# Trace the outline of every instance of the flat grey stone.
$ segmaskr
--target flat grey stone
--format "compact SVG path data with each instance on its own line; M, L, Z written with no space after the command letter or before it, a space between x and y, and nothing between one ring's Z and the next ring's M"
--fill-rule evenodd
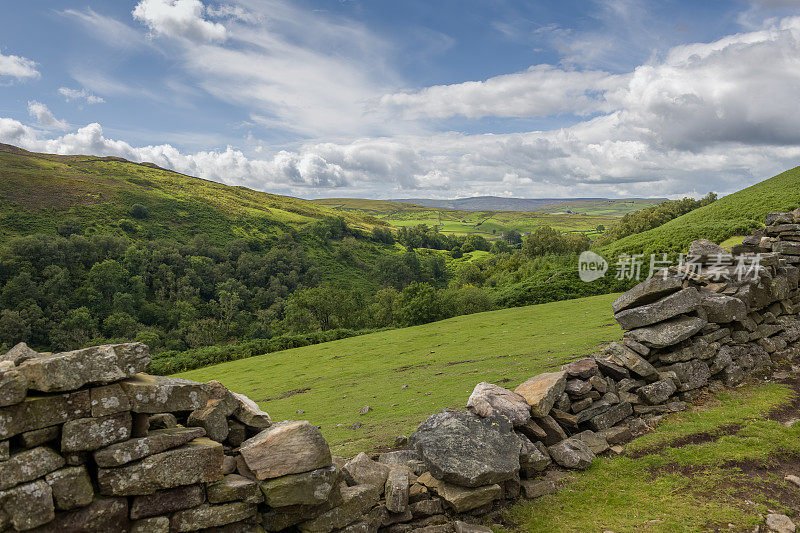
M150 363L149 349L144 343L127 343L122 344L98 346L29 359L18 366L18 370L26 376L29 389L47 392L56 392L76 390L86 385L110 383L124 379L146 370Z
M663 348L680 342L687 339L700 331L707 323L707 321L698 317L682 316L650 326L631 330L627 333L635 340L653 348Z
M628 330L651 325L677 316L695 311L700 306L700 297L696 288L690 287L671 294L652 303L618 312L615 317L622 328Z
M679 277L672 276L665 279L663 276L655 276L645 281L638 284L615 300L612 304L612 310L615 314L628 309L655 301L665 296L681 289L683 285L683 280Z
M157 490L172 488L183 485L213 482L222 479L223 446L206 438L198 438L180 447L147 457L138 462L115 468L98 468L97 479L101 494L127 496L149 494Z
M114 467L123 465L143 458L158 453L183 445L199 437L203 437L205 432L202 428L189 428L177 428L164 429L152 431L145 437L136 438L113 444L94 453L95 462L101 467Z

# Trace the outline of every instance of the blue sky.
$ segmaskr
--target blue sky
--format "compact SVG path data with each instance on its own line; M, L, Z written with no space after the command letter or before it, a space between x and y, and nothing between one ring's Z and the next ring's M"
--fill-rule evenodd
M800 0L650 2L631 0L550 2L379 0L154 0L60 1L20 2L0 20L0 141L43 152L116 155L231 184L304 197L456 197L487 194L529 197L611 196L676 196L731 192L800 163Z

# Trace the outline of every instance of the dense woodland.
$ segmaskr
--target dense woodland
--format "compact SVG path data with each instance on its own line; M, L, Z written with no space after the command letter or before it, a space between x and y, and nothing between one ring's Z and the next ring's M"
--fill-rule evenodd
M444 234L424 224L392 230L378 226L369 231L353 228L341 217L328 216L299 230L291 229L272 238L235 238L223 244L200 233L185 243L165 238L132 238L123 234L87 233L69 218L58 225L57 235L40 233L8 239L0 249L0 350L22 341L42 350L66 350L99 343L139 340L148 344L157 355L156 369L172 371L236 357L339 338L378 329L420 324L465 314L624 290L632 283L610 275L590 285L578 281L575 255L593 245L583 233L561 233L544 225L525 237L511 230L491 242L481 236ZM605 235L621 235L643 230L715 200L711 194L704 199L667 202L626 216ZM130 207L131 220L147 221L149 214L143 204Z
M23 340L41 349L64 350L105 341L139 339L157 350L178 350L246 340L341 329L360 330L419 324L457 315L581 295L585 287L570 288L574 281L566 279L561 288L552 278L546 290L534 291L532 287L575 263L562 257L589 247L588 240L542 228L519 245L519 234L491 244L480 236L454 237L420 225L395 235L380 227L369 233L349 228L342 219L331 217L318 222L304 233L290 232L271 242L235 240L220 248L198 234L188 245L166 240L134 241L118 236L73 234L67 227L57 236L38 234L13 239L0 249L0 342L8 346ZM475 250L492 251L479 259L465 257Z

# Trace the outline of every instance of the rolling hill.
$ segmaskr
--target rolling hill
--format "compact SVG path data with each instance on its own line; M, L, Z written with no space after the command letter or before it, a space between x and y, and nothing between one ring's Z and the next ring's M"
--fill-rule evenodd
M770 212L792 210L800 206L800 166L719 199L709 205L699 208L651 230L625 237L603 247L599 251L608 257L615 257L622 254L644 253L644 255L685 251L691 241L700 238L707 238L719 243L733 236L747 234L752 230L763 225L766 214Z
M0 242L14 236L40 233L56 235L61 225L61 232L102 233L123 235L133 240L169 238L186 243L199 233L203 233L215 243L224 243L237 238L273 238L292 229L300 229L327 216L342 216L353 227L369 228L386 224L368 216L337 211L322 205L294 198L261 192L242 187L226 185L169 171L148 163L138 164L114 157L68 156L34 153L0 143ZM145 208L147 216L138 218L131 213L137 203Z
M549 226L562 232L578 232L590 234L595 233L599 225L608 226L625 213L610 207L603 213L589 214L567 213L564 202L550 206L553 210L549 212L510 210L468 210L426 206L410 203L366 199L332 198L313 201L318 204L341 212L373 217L394 227L405 227L423 224L438 228L442 233L463 234L478 234L490 239L497 238L504 232L513 230L523 234L531 232L540 226ZM646 204L635 204L639 208L646 207Z
M401 203L408 203L428 207L469 211L532 211L552 213L613 214L623 213L643 207L656 204L664 200L663 198L629 199L583 198L568 199L560 198L527 199L523 198L511 198L491 196L474 197L448 200L430 199L396 199L391 201Z

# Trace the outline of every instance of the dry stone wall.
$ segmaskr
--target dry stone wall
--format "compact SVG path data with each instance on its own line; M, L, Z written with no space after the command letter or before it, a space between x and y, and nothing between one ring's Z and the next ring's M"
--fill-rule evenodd
M103 346L56 354L39 354L21 343L0 358L0 531L114 532L257 531L433 533L489 531L471 523L517 497L535 498L556 491L567 469L587 469L596 457L655 427L666 414L679 411L705 393L738 384L796 356L800 334L800 212L769 214L766 227L749 237L730 254L707 240L694 241L689 251L694 260L664 270L618 298L612 308L625 336L599 353L529 379L512 391L490 383L477 384L464 411L445 410L430 417L398 449L372 457L362 453L351 459L334 457L318 428L305 421L273 422L253 401L214 382L203 383L145 374L150 361L147 346L138 343Z

